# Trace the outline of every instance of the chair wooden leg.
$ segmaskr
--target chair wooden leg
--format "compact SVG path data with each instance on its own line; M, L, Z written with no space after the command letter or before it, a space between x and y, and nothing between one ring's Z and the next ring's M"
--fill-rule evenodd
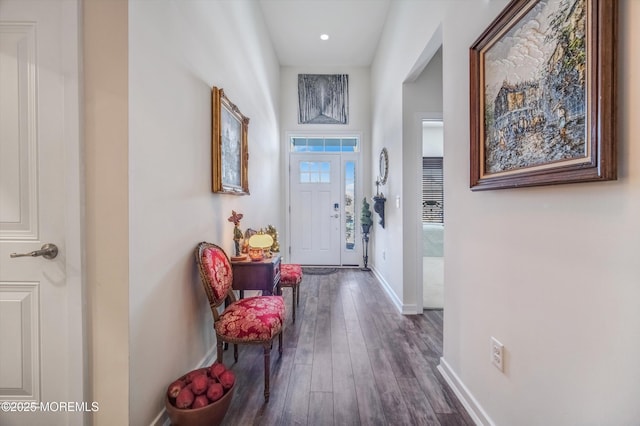
M237 364L238 358L238 345L236 344L234 344L234 359Z
M283 351L283 334L281 331L279 334L278 340L279 338L279 354L282 355Z
M296 303L297 287L293 285L292 290L292 322L295 323L296 315Z
M264 393L265 403L269 402L269 388L270 366L270 356L271 342L264 345L264 369L265 373L264 382Z
M299 284L297 285L295 293L296 293L296 304L299 305L299 288L301 283L297 283Z
M222 340L218 338L217 341L217 361L218 363L222 363L223 359L223 344L224 344Z

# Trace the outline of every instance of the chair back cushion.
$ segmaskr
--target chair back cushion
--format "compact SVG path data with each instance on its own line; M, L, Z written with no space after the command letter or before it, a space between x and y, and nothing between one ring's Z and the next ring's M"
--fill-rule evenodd
M231 288L233 280L232 270L230 262L225 252L219 247L213 244L207 243L199 249L199 262L200 272L205 285L210 286L211 292L207 292L209 297L214 297L210 301L217 305L226 298L227 292Z

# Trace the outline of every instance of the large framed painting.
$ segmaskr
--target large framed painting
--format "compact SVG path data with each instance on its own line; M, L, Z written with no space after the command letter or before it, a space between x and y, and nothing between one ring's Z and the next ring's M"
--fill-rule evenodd
M348 107L349 103L348 94L348 74L298 74L298 80L299 118L298 122L301 124L348 124Z
M617 0L512 0L470 48L470 123L471 127L470 166L470 186L472 190L496 189L592 181L613 180L617 178L616 139L616 104L615 53Z
M214 86L212 90L212 121L213 125L212 138L212 192L217 193L226 193L238 195L249 195L248 176L248 128L249 118L245 117L233 103L228 99L223 90Z

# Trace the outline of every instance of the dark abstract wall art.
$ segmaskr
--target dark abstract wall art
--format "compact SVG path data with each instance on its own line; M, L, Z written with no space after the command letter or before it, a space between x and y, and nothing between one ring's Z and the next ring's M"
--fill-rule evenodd
M299 107L298 122L301 124L348 124L348 75L344 74L298 74L298 91Z

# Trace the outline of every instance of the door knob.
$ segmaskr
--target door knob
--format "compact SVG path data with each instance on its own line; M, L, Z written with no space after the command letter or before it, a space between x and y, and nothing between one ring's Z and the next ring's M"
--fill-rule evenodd
M50 260L55 258L58 254L58 248L55 244L47 243L42 246L40 250L36 250L28 253L11 253L10 256L11 258L24 257L36 257L41 256L45 258Z
M330 216L330 217L337 218L339 217L339 214L337 213L335 214Z

